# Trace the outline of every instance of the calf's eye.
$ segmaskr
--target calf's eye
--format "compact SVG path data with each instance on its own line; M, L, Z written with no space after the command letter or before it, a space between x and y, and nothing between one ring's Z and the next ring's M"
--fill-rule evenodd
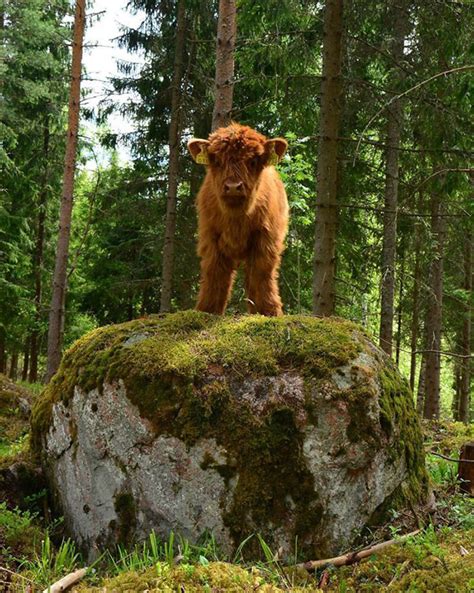
M250 160L250 167L253 169L257 169L259 165L259 159L255 157Z

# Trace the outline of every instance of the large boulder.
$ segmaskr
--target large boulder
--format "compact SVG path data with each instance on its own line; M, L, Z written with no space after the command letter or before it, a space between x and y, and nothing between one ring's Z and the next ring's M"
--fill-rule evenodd
M193 541L210 532L225 551L232 552L249 534L258 533L284 557L293 553L296 539L299 551L312 558L334 554L348 547L371 521L380 519L390 506L423 500L427 487L420 431L409 388L389 358L371 343L360 327L344 319L295 316L268 318L259 316L219 317L191 311L137 320L95 330L77 342L66 354L59 370L33 409L33 446L39 452L69 532L88 551L145 538L152 529L165 538L171 530Z

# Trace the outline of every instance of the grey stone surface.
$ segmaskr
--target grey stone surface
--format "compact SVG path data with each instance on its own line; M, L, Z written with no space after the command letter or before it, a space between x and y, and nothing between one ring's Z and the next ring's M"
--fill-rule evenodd
M54 407L52 424L46 440L46 451L63 511L69 528L74 537L84 548L95 549L114 542L120 529L129 530L134 539L144 539L152 530L167 538L171 529L187 538L196 539L196 534L212 532L224 546L230 546L229 535L223 523L222 510L225 506L225 496L232 496L216 469L200 469L206 455L211 455L217 463L226 464L226 453L213 440L203 439L193 447L187 448L180 439L163 435L154 440L149 422L141 418L136 407L127 400L123 382L116 385L105 385L102 395L96 390L86 393L77 388L69 408L60 403ZM121 518L117 508L118 496L129 495L134 499L135 524L121 525Z

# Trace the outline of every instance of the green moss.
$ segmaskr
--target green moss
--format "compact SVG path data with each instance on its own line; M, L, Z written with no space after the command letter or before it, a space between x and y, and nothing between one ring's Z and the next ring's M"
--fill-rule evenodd
M77 589L78 593L92 593L106 590L116 593L139 593L147 591L151 593L173 593L182 591L188 593L218 593L222 592L231 593L251 593L255 591L262 593L278 593L290 590L285 586L281 588L272 582L271 575L265 579L265 573L255 568L245 569L244 567L223 562L213 562L206 565L196 565L184 564L173 567L161 562L155 568L142 572L129 572L112 579L104 580L98 587L90 588L85 585ZM293 593L305 591L318 592L313 583L309 588L295 586L290 589Z
M395 446L392 450L392 454L398 456L404 456L409 475L408 483L402 485L397 494L399 505L405 502L408 497L412 503L417 503L425 498L428 488L428 477L426 473L422 432L418 417L413 410L413 399L407 381L401 377L393 361L389 358L378 376L381 384L380 411L380 421L382 427L389 436L396 430Z
M410 540L405 544L392 546L379 555L352 567L343 567L333 573L328 591L340 591L344 585L346 591L375 592L387 589L397 593L463 593L472 589L474 582L474 556L469 542L473 541L474 534L473 530L465 532L445 529L438 532L430 530ZM470 553L464 556L460 555L460 546L467 547Z
M350 322L334 318L322 319L300 316L269 318L255 315L238 318L218 317L194 311L185 311L164 316L156 316L94 330L76 342L65 354L60 368L46 388L33 410L33 446L39 448L41 436L50 424L52 405L58 401L68 402L76 385L86 391L96 388L100 390L105 381L124 379L129 396L146 416L152 415L158 404L174 392L178 381L181 387L189 385L210 366L231 367L235 373L274 374L288 366L301 368L308 376L328 377L334 369L355 357L361 346L352 335L357 326ZM164 376L166 385L157 389L156 381L163 383Z

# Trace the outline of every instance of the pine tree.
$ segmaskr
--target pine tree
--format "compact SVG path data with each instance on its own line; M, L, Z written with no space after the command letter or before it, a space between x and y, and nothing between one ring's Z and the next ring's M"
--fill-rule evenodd
M473 231L467 233L464 246L463 261L464 280L463 285L466 295L466 302L464 306L464 312L462 325L461 342L461 349L462 357L460 382L459 405L459 420L467 424L470 422L471 387L472 345L472 312L473 290Z
M59 231L54 274L53 279L53 289L49 319L48 340L48 356L46 378L51 379L59 365L61 357L65 310L65 302L67 286L67 268L71 227L75 171L80 109L80 95L83 41L85 25L85 0L76 0L71 75L71 83L69 103L69 112L67 139L64 169L63 188L59 221Z
M388 106L388 114L386 141L385 184L383 230L381 305L380 330L379 334L380 346L387 354L392 355L395 282L398 194L399 182L399 151L403 122L403 107L401 99L397 99ZM407 2L397 0L392 4L389 16L393 26L390 54L396 64L396 68L401 69L404 55L404 42L408 27L408 9ZM400 77L398 73L393 76L395 84Z
M338 139L341 122L342 80L341 72L342 64L343 8L343 0L327 0L324 19L322 91L319 133L319 152L317 164L317 187L314 256L313 303L313 314L324 316L332 315L335 307L335 271L337 215L338 167Z
M431 229L435 244L432 254L430 277L430 295L426 323L426 355L424 408L423 417L429 419L438 419L440 410L440 363L443 302L443 269L445 238L445 226L446 222L444 209L442 205L439 189L433 189L431 196Z
M186 34L186 23L185 0L178 0L174 67L172 80L171 117L169 132L168 192L167 199L166 221L162 263L161 297L160 306L160 312L168 312L171 308L174 252L175 248L176 206L179 178L179 162L180 154L179 147L181 124L181 106L182 90L181 86L183 73L184 50Z

